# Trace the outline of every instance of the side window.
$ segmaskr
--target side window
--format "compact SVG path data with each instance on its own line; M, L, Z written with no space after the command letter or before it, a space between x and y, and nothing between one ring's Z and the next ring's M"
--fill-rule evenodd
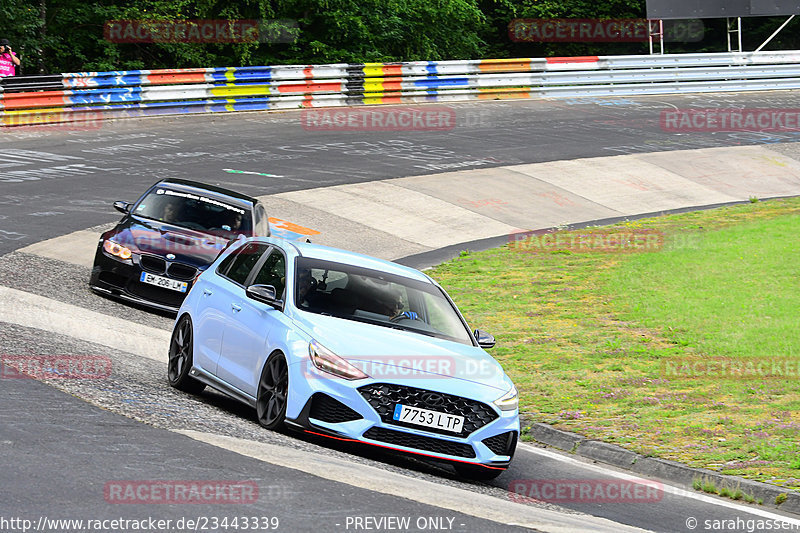
M430 325L441 333L450 334L449 332L458 332L463 331L464 327L456 314L452 310L448 301L443 296L435 296L428 293L423 293L424 303L428 316Z
M234 252L229 255L222 261L217 269L217 273L223 276L226 276L229 269L231 265L238 255ZM227 246L231 246L232 240ZM221 252L220 253L224 252L224 250Z
M270 234L268 219L267 215L264 208L261 204L258 204L255 209L255 219L256 229L257 235L265 236L269 236Z
M283 254L279 250L275 249L266 260L263 264L260 270L254 279L252 284L258 284L271 285L275 287L277 295L282 298L286 282L286 262Z
M245 246L233 256L233 259L227 270L223 270L225 263L231 258L226 259L220 267L219 273L232 281L241 285L244 285L247 278L253 268L264 253L270 246L266 244L252 243Z

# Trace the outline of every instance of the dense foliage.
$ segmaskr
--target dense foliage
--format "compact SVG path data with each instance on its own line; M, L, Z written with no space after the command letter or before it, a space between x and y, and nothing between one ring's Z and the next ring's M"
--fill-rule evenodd
M55 72L275 64L429 60L468 58L630 54L647 53L647 43L556 43L516 42L509 38L508 23L515 18L547 19L552 18L645 18L645 0L145 0L1 0L0 5L0 38L8 38L23 60L22 74ZM106 40L103 26L111 20L181 21L195 19L213 20L248 19L291 21L272 24L285 27L265 42L212 43L158 42L119 43ZM668 44L667 52L726 51L725 20L705 20L705 37L698 42ZM773 18L744 19L744 49L755 49L783 20ZM796 49L800 46L799 21L793 21L767 49Z

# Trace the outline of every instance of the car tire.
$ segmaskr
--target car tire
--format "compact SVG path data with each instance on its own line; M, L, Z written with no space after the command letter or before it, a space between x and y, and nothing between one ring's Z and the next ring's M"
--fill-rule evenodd
M171 337L168 362L168 381L171 386L182 391L197 394L204 390L205 384L193 378L189 374L193 364L193 327L189 315L184 315L177 324Z
M463 478L476 481L489 481L494 479L504 472L506 470L489 468L461 463L457 463L453 465L458 475Z
M267 360L262 371L258 386L256 403L257 417L259 424L267 429L274 430L282 427L284 423L288 398L288 366L284 355L276 351Z

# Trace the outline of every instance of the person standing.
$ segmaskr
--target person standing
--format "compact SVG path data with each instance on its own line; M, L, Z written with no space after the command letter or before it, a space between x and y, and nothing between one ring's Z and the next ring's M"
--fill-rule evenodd
M0 39L0 78L10 76L15 76L16 72L16 68L21 63L15 52L12 51L10 43L8 39Z

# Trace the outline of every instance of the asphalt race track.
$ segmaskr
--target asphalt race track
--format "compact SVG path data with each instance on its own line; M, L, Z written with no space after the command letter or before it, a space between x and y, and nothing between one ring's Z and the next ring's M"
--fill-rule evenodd
M447 467L289 433L268 432L259 427L252 411L212 391L193 398L166 386L166 344L173 318L105 299L88 292L86 262L24 248L90 228L92 234L120 217L110 206L114 200L132 200L159 178L178 177L218 184L260 196L412 176L584 158L721 147L763 146L797 160L799 132L742 132L666 133L661 127L661 111L673 109L800 108L800 94L791 92L536 101L503 101L453 105L458 125L449 131L363 132L310 131L301 126L300 112L239 114L118 121L87 130L50 129L0 131L0 326L4 355L95 355L110 358L113 370L102 380L0 379L0 531L16 531L1 520L17 516L37 522L40 518L153 518L176 521L182 518L252 516L279 518L278 531L369 531L358 517L410 517L412 526L400 530L385 522L371 530L541 531L703 531L703 520L786 520L800 529L800 520L766 506L752 506L690 492L665 482L662 497L645 503L518 502L508 494L514 480L595 480L623 482L629 474L528 444L520 444L511 469L489 484L462 482ZM260 491L256 502L247 504L148 505L111 503L105 489L119 480L211 480L253 481ZM276 204L270 216L293 222ZM323 220L311 229L326 237ZM399 257L395 250L384 250L386 256ZM355 234L353 248L363 245ZM690 517L701 521L693 530Z
M675 109L800 107L800 94L774 92L745 94L540 101L505 101L454 105L457 126L450 131L368 132L306 131L301 124L300 112L234 114L230 115L143 119L110 123L89 131L2 131L3 158L0 162L2 190L0 197L3 217L0 221L0 254L46 238L116 220L116 213L107 207L112 200L135 197L147 186L164 177L196 179L237 187L249 195L264 195L302 189L455 170L634 153L788 142L798 139L800 132L760 133L756 132L668 133L661 129L661 111ZM278 175L274 178L255 174L230 173L223 169Z

